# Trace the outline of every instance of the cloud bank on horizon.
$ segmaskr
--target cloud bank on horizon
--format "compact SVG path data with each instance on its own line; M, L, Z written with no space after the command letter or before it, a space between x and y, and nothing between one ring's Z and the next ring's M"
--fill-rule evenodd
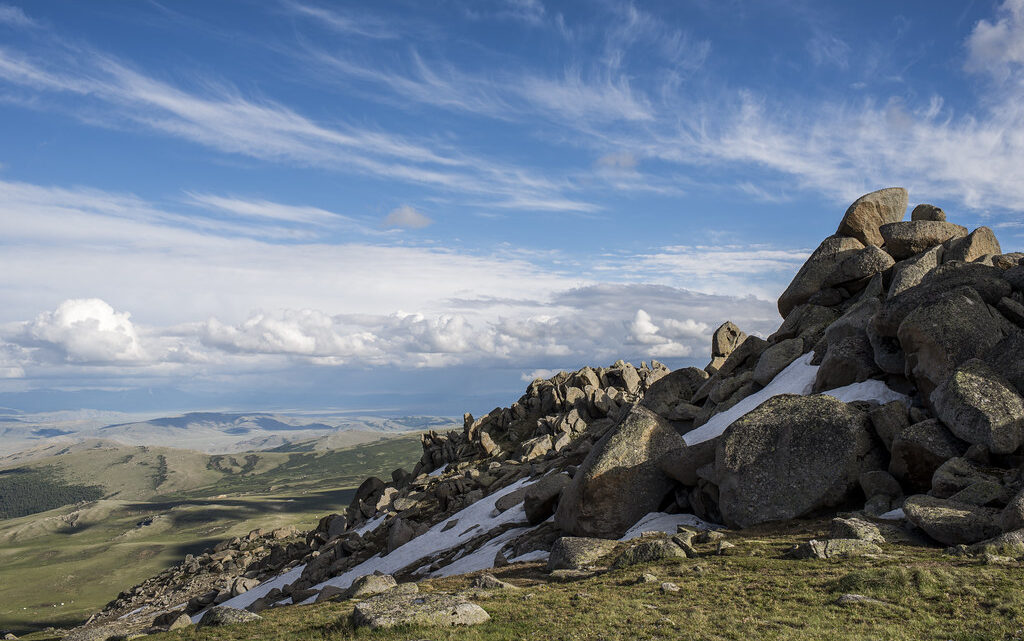
M0 312L0 404L17 405L18 395L34 391L213 386L227 405L243 386L262 385L269 404L280 381L338 369L429 370L434 378L481 368L508 370L509 395L531 374L627 358L704 365L712 330L727 318L756 333L769 333L779 321L773 302L815 243L833 231L846 205L861 193L889 185L907 186L913 202L935 202L961 224L994 226L1009 251L1024 233L1024 0L946 6L871 2L854 7L782 0L753 7L729 3L562 3L516 0L342 6L308 0L183 6L0 2L0 266L5 304Z

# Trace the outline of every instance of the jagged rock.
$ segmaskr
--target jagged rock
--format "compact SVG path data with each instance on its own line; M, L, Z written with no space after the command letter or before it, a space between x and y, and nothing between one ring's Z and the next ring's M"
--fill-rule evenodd
M521 447L523 461L530 461L544 456L553 449L553 441L550 435L543 435L523 442Z
M881 225L897 222L904 218L908 202L908 195L906 189L895 187L880 190L863 195L851 204L844 216L837 230L837 234L854 237L866 245L881 246L884 241L879 229Z
M782 395L771 398L727 428L717 444L714 473L719 482L719 508L726 524L746 527L765 522L795 518L816 509L841 504L855 490L861 472L880 467L881 457L870 432L868 415L830 396L806 396Z
M910 426L899 433L893 443L889 472L905 486L916 491L926 491L931 485L933 473L948 459L959 456L967 449L967 444L956 437L941 423L934 418Z
M807 302L814 294L821 290L824 282L836 264L856 252L864 248L864 243L847 235L834 235L824 240L805 262L778 301L778 308L782 317L786 319L797 306Z
M1020 358L1024 351L1024 331L1014 331L990 348L983 356L983 360L1006 381L1010 383L1018 394L1024 394L1024 358Z
M929 397L937 417L958 437L969 443L983 445L994 454L1006 454L1014 452L1024 441L1024 401L1005 379L980 359L971 359L959 366Z
M684 549L671 540L656 539L654 540L644 540L630 546L618 556L612 566L615 570L643 563L662 561L672 559L687 558Z
M925 220L914 220L887 224L880 227L880 233L885 243L885 249L895 260L902 260L943 244L947 241L966 237L968 233L967 228L948 222Z
M907 498L903 507L907 519L937 541L946 545L971 544L999 535L1001 529L994 523L999 512L993 509L958 503L925 495L916 495Z
M500 448L486 431L481 431L480 436L480 444L484 452L488 456L494 456L500 454Z
M818 540L814 539L796 546L788 553L789 558L800 559L824 559L856 557L882 553L881 547L871 542L855 538L848 539L836 539Z
M891 282L887 296L891 298L915 286L919 285L927 274L941 264L944 249L942 245L938 245L911 257L900 261L894 267Z
M392 575L382 574L384 575L371 574L355 579L345 593L345 598L365 598L384 593L397 587L398 583Z
M957 366L972 358L978 358L1003 338L1005 319L994 317L999 313L987 306L975 290L961 287L946 293L933 303L923 305L909 314L899 326L898 338L906 354L907 377L914 381L923 395L927 396L952 373Z
M352 617L354 627L368 627L372 629L390 628L402 625L416 625L446 627L481 624L490 620L489 615L479 606L456 596L438 593L408 595L400 594L381 594L356 604Z
M555 516L556 526L572 535L617 538L645 514L657 510L666 494L672 489L672 480L661 471L660 464L663 458L686 448L682 438L668 421L646 408L638 405L633 407L618 426L610 430L594 446L570 483L563 491Z
M863 519L853 518L835 518L831 521L830 530L830 538L835 539L858 539L875 543L885 543L885 539L876 525Z
M889 269L894 263L893 257L875 245L869 245L845 258L835 266L822 283L823 287L842 287L850 291L859 291L874 276Z
M769 384L775 377L779 373L804 353L804 342L802 338L797 337L783 340L769 346L760 356L752 374L752 380L763 387Z
M794 309L786 318L777 331L769 337L769 342L773 343L796 337L802 338L805 346L813 346L824 333L825 329L841 316L840 312L833 308L810 304L803 304Z
M219 605L212 608L205 613L196 625L197 628L222 626L256 622L262 620L262 617L254 613L244 610Z
M928 204L918 204L913 210L911 214L911 220L916 221L946 221L946 214L941 208Z
M387 545L387 552L389 553L407 543L415 537L415 529L405 520L399 517L392 520L391 524L388 530Z
M571 481L570 477L563 473L545 476L527 487L524 496L524 508L528 521L532 525L536 525L544 521L554 513L556 505L563 490Z
M550 553L547 566L549 571L560 570L580 570L595 565L600 559L613 551L616 545L616 541L606 539L587 537L561 537L554 541Z
M732 374L749 366L751 368L756 364L757 360L769 345L765 340L755 336L748 336L746 340L735 349L721 366L717 372L719 380L724 380Z
M943 262L954 261L972 262L986 255L997 255L1002 253L999 243L991 229L983 226L976 229L964 238L947 243L947 247L944 253Z

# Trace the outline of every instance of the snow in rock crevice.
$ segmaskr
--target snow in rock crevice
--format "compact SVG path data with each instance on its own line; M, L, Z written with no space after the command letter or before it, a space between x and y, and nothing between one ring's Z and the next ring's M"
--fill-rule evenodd
M708 422L684 435L683 440L689 447L719 437L732 423L746 415L771 397L785 394L808 395L812 393L818 367L810 364L814 354L809 352L796 360L779 373L766 387L743 399L731 408L713 416ZM910 398L891 389L882 381L873 379L822 392L843 402L862 401L876 401L883 404L894 400L909 405Z

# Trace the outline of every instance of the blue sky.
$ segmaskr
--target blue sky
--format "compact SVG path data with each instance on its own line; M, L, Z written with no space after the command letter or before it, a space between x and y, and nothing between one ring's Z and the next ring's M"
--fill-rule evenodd
M482 411L511 402L534 373L625 359L704 365L712 330L727 318L753 333L769 334L779 321L773 302L809 251L835 228L848 202L865 192L893 184L908 187L912 203L933 202L962 225L995 227L1006 251L1021 248L1024 170L1024 0L997 2L619 2L557 3L538 0L358 3L280 2L36 2L0 4L0 404L14 408L382 407L416 411Z

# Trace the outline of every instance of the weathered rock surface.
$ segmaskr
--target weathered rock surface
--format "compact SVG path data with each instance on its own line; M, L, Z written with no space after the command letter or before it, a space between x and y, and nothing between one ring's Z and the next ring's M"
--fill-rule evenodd
M931 485L933 473L948 459L960 456L967 448L967 444L952 434L942 423L935 419L930 419L910 426L899 433L893 442L889 472L909 489L918 492L927 490Z
M686 447L682 438L666 419L641 406L635 406L618 427L613 429L595 444L570 484L564 489L555 514L555 523L562 530L573 535L618 538L642 516L657 510L665 496L672 488L672 480L661 471L659 464L662 458Z
M1009 454L1018 449L1024 441L1024 400L999 374L980 359L971 359L959 366L929 397L937 417L958 437L969 443L983 445L994 454Z
M881 466L882 459L871 433L867 414L829 396L802 396L785 395L772 398L727 428L716 448L715 475L719 480L719 507L727 525L745 527L766 522L795 518L816 509L838 505L846 501L857 487L860 473Z
M972 544L995 536L1000 533L1000 528L996 524L997 510L970 505L932 497L925 495L915 495L906 499L903 509L909 521L926 532L932 538L945 545Z
M615 548L616 542L612 540L587 537L561 537L556 540L552 546L547 566L549 570L565 569L570 570L581 570L594 565L603 557L611 553Z
M663 561L669 559L680 559L688 557L684 549L672 541L664 539L655 539L653 540L643 540L635 543L622 552L616 559L612 567L618 569L644 563Z
M408 595L396 594L381 594L356 604L352 617L354 627L368 627L372 629L390 628L402 625L418 625L444 627L473 625L485 623L491 619L484 609L460 597L438 593Z
M854 237L866 245L882 246L884 240L879 230L881 225L897 222L904 218L908 202L908 194L905 189L896 187L875 191L860 197L848 208L837 230L837 234Z
M802 559L819 559L848 558L876 554L880 554L883 550L877 545L869 541L853 538L848 539L840 539L812 540L797 546L788 553L791 558Z
M784 319L799 305L806 302L820 290L837 263L864 248L865 243L848 235L836 235L828 238L812 253L778 301L779 312ZM881 244L881 239L879 235L879 242L874 244Z
M963 238L969 234L967 228L947 222L928 220L912 220L882 225L879 230L885 244L885 249L895 260L902 260L910 257L942 244L949 240Z

